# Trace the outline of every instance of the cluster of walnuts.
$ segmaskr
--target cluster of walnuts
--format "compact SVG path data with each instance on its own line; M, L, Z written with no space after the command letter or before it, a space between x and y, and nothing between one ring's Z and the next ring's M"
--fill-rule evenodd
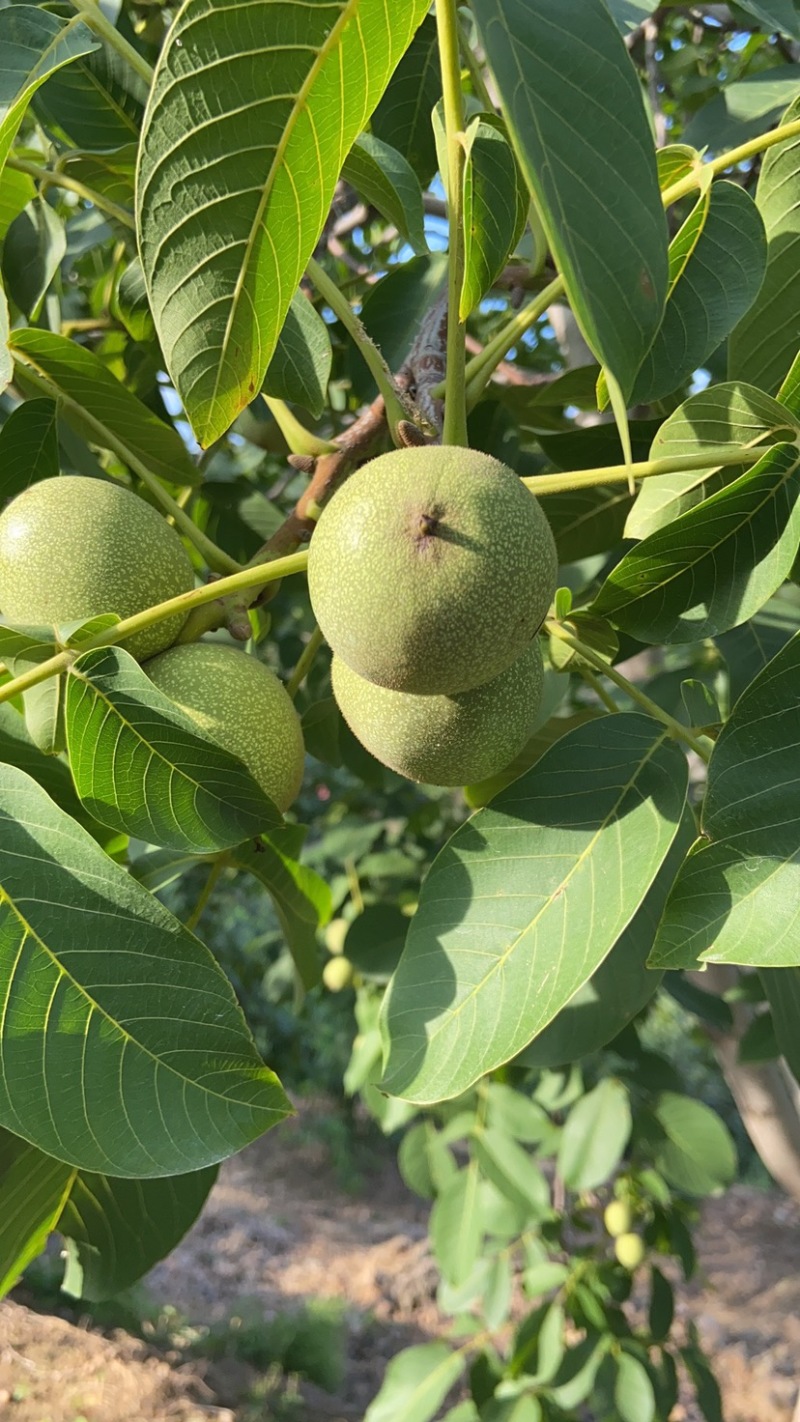
M443 786L465 785L487 778L509 764L528 738L541 701L543 670L537 633L547 613L556 584L557 560L553 538L541 508L513 471L486 454L452 445L396 450L373 460L352 476L324 510L311 541L308 570L311 601L319 626L333 651L332 678L335 700L352 731L375 758L411 780Z

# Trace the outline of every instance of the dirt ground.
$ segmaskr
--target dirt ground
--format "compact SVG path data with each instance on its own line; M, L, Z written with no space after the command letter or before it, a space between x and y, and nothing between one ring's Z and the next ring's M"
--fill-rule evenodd
M187 1319L207 1323L236 1313L273 1315L309 1300L338 1299L343 1302L347 1341L347 1370L342 1388L335 1397L307 1383L281 1402L254 1367L232 1358L187 1360L186 1351L143 1342L118 1329L108 1334L89 1322L34 1312L22 1291L0 1307L0 1418L5 1422L267 1422L288 1417L294 1422L358 1422L377 1388L387 1360L401 1348L434 1335L443 1326L434 1302L435 1276L424 1251L426 1206L407 1193L390 1158L382 1161L357 1195L336 1185L327 1149L306 1112L301 1119L270 1134L225 1167L201 1219L173 1255L147 1276L147 1292L155 1302L174 1306ZM699 1235L700 1277L679 1295L679 1314L693 1317L714 1360L724 1396L726 1422L791 1422L800 1383L800 1210L782 1196L735 1187L724 1199L707 1202ZM673 1422L695 1422L692 1407L678 1406Z

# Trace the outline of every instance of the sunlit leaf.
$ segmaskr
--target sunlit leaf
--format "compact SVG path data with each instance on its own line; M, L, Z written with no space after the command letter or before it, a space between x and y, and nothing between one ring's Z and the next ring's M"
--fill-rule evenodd
M28 319L36 319L46 294L66 252L66 234L62 220L48 202L37 196L11 224L3 242L2 273L7 294Z
M405 1349L396 1355L388 1365L380 1391L367 1410L363 1422L428 1422L437 1412L445 1397L464 1371L465 1361L463 1353L454 1350L445 1342L433 1342Z
M41 1251L60 1214L75 1173L71 1167L46 1155L23 1140L0 1127L0 1299L12 1288L25 1268Z
M160 54L144 120L137 188L139 244L155 322L168 369L201 444L208 444L223 433L260 388L292 298L321 231L345 157L370 116L427 9L427 0L387 7L383 0L258 0L232 9L204 0L186 0L178 12Z
M2 1006L4 1075L0 1084L0 1123L47 1153L81 1168L126 1177L153 1177L199 1169L231 1154L284 1117L291 1108L274 1074L261 1063L227 979L203 945L52 802L35 782L14 767L0 766L0 970L4 985Z

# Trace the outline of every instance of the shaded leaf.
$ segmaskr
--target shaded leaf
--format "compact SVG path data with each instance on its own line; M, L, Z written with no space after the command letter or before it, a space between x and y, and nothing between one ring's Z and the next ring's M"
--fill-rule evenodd
M271 396L299 404L317 418L321 415L327 401L327 393L332 361L332 350L327 326L305 295L299 291L293 297L273 355L264 379L263 391Z
M436 169L437 155L430 115L442 94L436 21L428 14L413 37L372 117L372 132L380 139L393 145L407 160L423 186L427 187Z
M398 908L386 902L367 906L349 925L345 942L345 954L359 972L368 979L380 982L388 982L396 968L403 948L410 919Z
M301 981L307 989L320 982L321 968L316 932L330 920L332 899L328 885L314 870L298 861L286 831L280 828L267 835L262 835L255 844L241 844L233 857L233 863L255 875L269 892Z
M685 142L699 149L709 148L718 153L737 146L762 133L774 124L797 93L797 67L791 63L772 67L725 85L692 119L684 133Z
M671 1092L665 1092L659 1098L653 1112L665 1138L655 1146L653 1157L655 1167L671 1185L692 1195L703 1196L720 1191L735 1180L737 1169L736 1149L729 1132L719 1116L702 1102Z
M713 183L707 217L683 263L677 282L668 299L662 323L638 373L630 397L630 404L648 403L665 396L685 382L721 344L755 302L766 271L767 249L763 222L757 206L740 185L730 182Z
M4 983L3 1032L4 1075L0 1084L0 1123L41 1149L80 1168L127 1177L153 1177L200 1168L224 1158L282 1119L291 1108L275 1076L261 1063L229 983L209 952L158 902L118 866L22 772L0 766L0 969Z
M31 177L27 174L6 167L0 174L0 242L4 237L15 217L36 197L36 188Z
M10 342L12 351L25 370L33 373L46 394L58 401L60 411L77 432L116 454L125 462L130 455L139 460L157 477L174 484L198 485L199 475L185 445L176 430L160 419L110 373L99 356L66 337L43 330L25 329L13 331Z
M428 1422L436 1413L447 1394L463 1373L466 1362L462 1353L453 1351L447 1343L434 1342L409 1348L397 1354L388 1365L380 1391L367 1410L363 1422Z
M781 32L800 41L800 14L795 0L739 0L740 6L757 20L761 22L761 27L766 29L768 33Z
M792 568L800 538L800 459L795 444L778 444L731 484L646 538L616 565L593 602L592 610L645 643L695 642L739 626L761 608L782 584Z
M58 441L56 418L57 408L55 403L48 399L30 399L15 408L0 429L0 505L20 493L31 484L59 474Z
M729 377L745 380L770 393L777 392L797 353L800 303L795 277L800 257L800 135L769 148L764 156L756 193L756 202L764 222L768 243L766 272L758 303L739 323L731 338L729 346ZM800 102L798 98L787 111L783 121L790 122L800 119Z
M13 362L8 348L9 328L9 317L6 297L1 281L0 284L0 393L2 393L10 382L13 376Z
M447 280L447 256L441 252L414 258L391 271L368 291L362 306L361 319L369 335L379 347L390 369L397 370L408 353L423 318L445 288ZM361 398L373 398L376 388L358 352L354 351L348 369L354 389Z
M74 1176L74 1171L71 1167L46 1155L34 1146L0 1127L0 1299L13 1287L26 1267L42 1250L60 1214Z
M560 739L529 771L457 831L434 862L426 878L401 960L384 1003L383 1027L389 1051L384 1086L393 1093L422 1103L452 1097L516 1054L541 1031L599 966L635 913L665 859L683 812L687 771L684 757L653 720L635 714L618 714L587 723ZM508 1000L516 1003L513 1017L503 1009Z
M135 341L150 341L156 332L149 306L143 272L139 258L135 256L122 273L116 288L112 301L112 310Z
M714 748L708 770L708 783L701 821L703 836L684 864L668 900L651 959L656 966L693 967L701 960L767 967L791 967L797 963L796 921L800 906L800 802L796 791L800 773L800 739L797 732L800 703L800 635L795 636L755 679L739 699Z
M762 969L759 975L769 1000L774 1030L779 1048L796 1079L800 1081L800 967L789 967L781 969Z
M753 680L800 628L800 608L782 598L780 592L748 622L715 639L728 665L730 703L734 704Z
M525 1212L526 1216L543 1216L550 1207L550 1190L547 1181L536 1163L511 1135L493 1125L476 1130L474 1141L475 1154L484 1174L509 1201Z
M480 1176L476 1165L472 1163L465 1169L459 1170L450 1177L438 1194L430 1217L430 1234L432 1246L443 1275L448 1282L456 1287L468 1279L478 1256L483 1235L479 1190Z
M152 844L201 854L229 848L281 821L278 812L241 761L223 749L152 683L143 668L122 648L109 647L86 652L73 663L67 676L66 723L69 758L79 798L95 819Z
M374 206L407 240L418 255L428 252L424 231L424 213L421 187L414 170L402 153L373 134L360 134L345 161L341 176L351 185L367 204Z
M515 158L501 125L493 116L478 115L468 126L465 139L466 158L463 181L463 210L465 257L464 277L460 301L460 318L465 321L491 287L504 266L519 237L527 216L527 204Z
M674 1292L671 1284L657 1267L651 1266L651 1293L648 1318L650 1333L653 1339L659 1341L667 1338L672 1327L675 1305Z
M793 435L798 421L787 408L755 388L739 382L719 384L690 397L663 423L652 444L650 458L667 459L702 453L704 446L753 448L772 439ZM626 536L640 539L661 528L740 476L740 467L709 467L655 476L643 481L625 528Z
M99 42L77 14L65 21L50 12L31 5L11 5L0 11L0 51L3 56L3 66L0 72L0 170L4 164L31 97L53 71L98 47Z
M122 56L104 42L98 42L92 52L79 58L67 68L60 70L38 91L34 103L38 115L44 123L59 130L73 149L110 153L132 143L138 143L148 88Z
M659 193L652 139L637 78L620 34L602 0L584 0L578 11L559 0L475 0L474 10L521 167L535 201L575 315L593 353L612 372L627 395L661 320L668 279L666 222Z
M261 386L293 295L325 221L344 158L370 116L427 9L427 0L387 7L383 0L319 0L311 6L299 0L255 0L247 6L221 8L210 0L185 0L169 31L159 57L142 131L137 189L139 247L156 327L168 370L200 442L207 445L224 433Z
M46 293L66 252L66 234L62 220L50 205L42 197L36 197L10 225L3 244L2 273L7 294L28 319L35 319L39 312Z
M107 1299L132 1285L174 1248L197 1218L217 1177L216 1165L186 1174L154 1180L127 1180L81 1171L75 1179L55 1228L69 1241L68 1263L62 1290L69 1295L92 1301Z

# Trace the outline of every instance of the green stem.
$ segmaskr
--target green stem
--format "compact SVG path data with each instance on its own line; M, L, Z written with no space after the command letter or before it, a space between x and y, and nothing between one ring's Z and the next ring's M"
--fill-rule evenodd
M487 112L495 113L495 106L488 91L479 62L471 46L469 33L467 24L463 17L459 15L459 33L462 57L469 71L471 83L475 94Z
M106 213L131 230L135 230L135 221L131 212L77 180L62 173L16 157L7 157L5 167L28 175L43 186L56 186L75 194Z
M580 667L580 673L584 680L608 711L615 714L619 712L619 708L596 674L587 667Z
M325 640L319 627L316 625L300 657L293 673L287 684L286 688L291 698L295 697L312 666L317 653Z
M467 424L465 322L461 320L460 307L465 268L463 193L466 155L464 145L464 117L459 48L458 10L456 0L436 0L436 18L443 92L447 162L446 186L449 235L447 345L444 403L443 444L468 445Z
M390 370L347 299L317 261L312 256L306 264L307 273L321 296L348 332L373 376L383 398L390 427L393 431L399 422L409 419L409 413L404 407L398 396Z
M590 647L580 641L558 623L547 619L545 626L546 631L568 645L584 660L614 683L646 712L664 725L673 737L682 741L706 763L710 760L710 750L687 729L666 712Z
M147 62L106 17L95 0L71 0L73 7L81 16L89 27L122 57L149 88L152 83L154 71Z
M29 360L14 353L16 362L21 368L25 381L64 407L72 408L79 416L83 424L92 428L100 445L111 450L136 473L165 512L172 517L176 525L200 553L211 570L228 574L239 571L241 566L203 533L152 473L135 452L90 412L76 403L61 388L54 388Z
M306 572L309 551L304 550L280 559L243 570L156 605L122 620L113 626L81 643L79 647L63 651L27 672L0 686L0 703L11 699L18 694L65 670L80 653L99 647L114 645L170 616L183 613L246 589L257 588L295 573Z
M752 450L739 447L726 446L717 448L711 447L690 455L650 460L627 465L621 464L592 469L525 477L521 482L537 496L551 494L603 484L645 478L663 474L756 463L767 452L762 448Z
M662 195L664 205L668 206L700 187L707 178L708 168L715 176L729 168L752 158L771 147L790 138L800 135L800 118L758 136L741 145L724 153L698 170L694 171L665 190Z
M217 856L212 863L207 877L193 909L185 922L185 926L190 932L194 932L224 869L230 860L227 850Z
M329 441L325 441L306 429L283 400L262 393L262 399L272 414L291 452L315 457L336 451L337 447Z

